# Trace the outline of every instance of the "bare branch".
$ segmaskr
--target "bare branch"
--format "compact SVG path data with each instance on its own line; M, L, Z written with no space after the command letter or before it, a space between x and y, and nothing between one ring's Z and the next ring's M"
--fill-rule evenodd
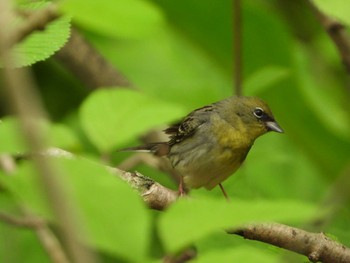
M255 224L247 226L239 230L227 231L229 233L239 235L247 239L261 241L267 243L307 256L311 262L318 262L333 263L331 262L343 263L350 262L350 249L339 243L333 240L332 240L322 233L313 233L281 224L273 223L269 224Z
M44 248L53 263L68 263L70 262L67 257L62 246L58 240L57 239L55 235L51 230L46 224L44 224L34 230L37 236Z
M349 74L350 72L350 37L346 30L344 25L335 19L328 16L320 10L318 8L313 2L314 1L310 0L309 1L311 8L314 12L320 23L328 34L336 46L343 63Z
M65 254L64 250L54 234L52 232L43 219L36 217L31 216L27 216L24 218L20 218L0 211L0 221L17 227L21 227L30 228L34 230L39 240L45 249L52 262L57 263L70 263Z
M19 227L23 227L27 228L27 227L31 228L35 228L43 224L44 222L44 221L38 218L31 217L25 218L21 218L2 212L0 212L0 221Z

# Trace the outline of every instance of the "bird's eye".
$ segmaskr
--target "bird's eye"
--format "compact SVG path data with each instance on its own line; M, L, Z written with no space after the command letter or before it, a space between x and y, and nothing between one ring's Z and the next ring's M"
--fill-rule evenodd
M262 118L264 114L264 112L261 108L257 107L258 108L255 108L253 112L256 117L258 118Z

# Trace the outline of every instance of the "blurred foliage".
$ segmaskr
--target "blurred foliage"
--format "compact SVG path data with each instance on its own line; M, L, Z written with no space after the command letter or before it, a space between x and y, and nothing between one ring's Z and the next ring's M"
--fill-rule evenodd
M64 15L54 21L47 26L44 31L37 31L27 37L21 42L15 45L13 52L15 59L15 67L29 66L33 64L47 59L64 46L64 45L68 40L70 33L70 23L71 21L70 16ZM21 12L33 13L38 10L47 7L48 3L44 1L29 1L25 2L23 1L18 7L19 11L12 24L16 25L26 23L25 18L18 14ZM1 60L0 65L1 67Z
M305 1L281 1L251 0L243 1L243 60L244 94L258 96L268 101L285 134L269 134L257 140L242 168L224 183L233 204L225 203L219 188L209 192L203 189L191 191L192 201L182 200L163 213L148 210L135 192L104 169L101 158L110 160L109 165L117 165L131 154L115 152L118 147L138 145L137 138L151 129L174 122L193 109L233 94L232 3L228 0L215 1L176 0L118 0L72 0L57 2L65 16L51 24L44 32L35 33L21 44L21 65L29 65L36 62L32 67L42 98L52 122L42 123L52 146L60 147L88 159L56 160L64 180L86 235L83 240L100 254L101 262L157 262L167 253L192 244L197 247L199 255L195 262L300 262L307 259L266 245L225 234L220 228L265 220L286 222L312 230L330 233L345 245L350 245L348 226L350 215L348 194L337 190L339 179L346 186L350 185L350 142L349 79L333 43L319 25ZM137 87L138 92L120 89L107 89L90 92L52 58L46 59L65 44L70 27L69 16L74 24L97 49ZM55 220L50 214L30 163L22 160L13 176L0 174L0 210L19 215L23 207L48 219L54 226ZM0 262L49 262L37 238L31 231L10 226L0 222ZM8 103L1 98L2 119L0 130L2 141L0 148L2 154L17 154L26 152L15 117L7 115L4 108ZM316 1L322 10L348 24L350 8L346 1ZM176 185L163 173L141 163L135 169L175 189Z

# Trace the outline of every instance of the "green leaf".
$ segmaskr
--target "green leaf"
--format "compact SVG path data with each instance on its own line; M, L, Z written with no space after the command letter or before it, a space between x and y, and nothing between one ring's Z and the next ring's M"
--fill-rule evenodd
M27 66L31 65L39 61L43 61L51 56L61 48L63 47L68 40L70 33L70 17L66 16L61 16L47 25L43 31L36 31L29 35L21 42L15 45L13 50L13 54L16 59L15 64L16 67L20 67ZM36 2L21 6L21 9L32 11L44 8L49 4L45 2ZM25 23L25 21L21 21L21 23Z
M148 211L138 194L128 185L119 178L108 173L105 167L96 165L85 160L66 160L63 162L64 168L64 172L70 176L69 182L72 186L73 194L80 210L82 223L86 226L88 232L89 238L88 242L93 246L123 257L134 262L141 262L146 257L150 235L150 216Z
M289 76L289 72L287 68L276 66L268 66L266 67L262 67L264 68L258 70L247 78L244 83L244 88L245 94L250 96L254 95L255 96L265 91L269 88L273 87L273 85L283 80L287 77Z
M345 23L349 26L350 24L350 19L349 15L350 11L350 3L349 1L339 0L314 0L313 2L324 12L329 15L340 20Z
M1 140L0 149L0 153L4 153L13 154L25 152L28 150L20 130L20 126L17 119L13 117L4 117L0 123L0 136ZM48 146L61 148L68 149L76 149L80 147L80 143L76 137L68 127L62 124L52 124L45 120L41 119L36 119L37 124L42 130L48 140Z
M228 228L233 229L249 223L265 221L296 221L308 219L314 214L315 210L312 205L293 201L245 201L235 200L231 204L224 201L204 199L181 199L169 208L165 213L161 215L158 227L159 227L160 236L164 243L166 249L172 253L218 230Z
M159 26L163 23L163 16L160 10L152 3L144 0L98 0L69 0L61 2L61 10L73 16L74 20L79 24L91 30L110 36L126 38L130 37L135 38L143 37L155 32Z
M135 91L124 89L103 89L96 91L87 98L80 109L80 117L83 128L90 139L102 152L109 151L131 139L154 127L176 120L184 115L184 111L178 106L173 104L167 103L148 97L144 94Z
M74 214L78 215L79 225L82 225L86 233L82 238L82 240L92 246L107 252L129 260L132 262L141 262L146 258L150 235L150 216L148 211L143 202L135 191L123 181L114 175L110 174L104 166L100 166L87 160L79 159L63 159L54 161L60 172L60 178L67 197L74 210ZM0 177L1 182L16 196L19 202L36 214L38 214L56 223L56 219L53 215L42 189L37 181L37 177L32 165L25 162L14 176L4 176Z

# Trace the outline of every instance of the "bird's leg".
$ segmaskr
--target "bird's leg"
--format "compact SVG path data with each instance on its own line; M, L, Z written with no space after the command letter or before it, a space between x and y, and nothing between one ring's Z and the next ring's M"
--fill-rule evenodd
M230 202L230 199L227 194L222 184L220 182L219 186L223 194L228 202Z
M178 194L180 197L184 196L186 195L186 191L184 185L183 178L180 174L179 179Z

